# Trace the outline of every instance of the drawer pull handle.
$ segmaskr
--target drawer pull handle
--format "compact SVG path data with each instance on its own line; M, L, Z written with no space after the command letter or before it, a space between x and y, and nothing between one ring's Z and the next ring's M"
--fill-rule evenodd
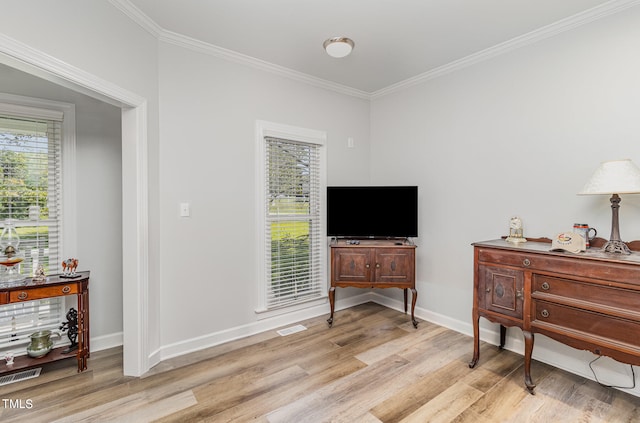
M542 317L546 318L549 317L550 313L545 309L544 308L541 312Z
M71 290L70 286L64 286L62 289L62 293L66 294L70 292Z
M523 260L523 264L526 268L527 267L531 265L531 262L528 258Z
M544 290L548 290L550 289L550 285L546 282L544 282L543 284L542 282L541 288Z
M516 290L516 298L517 298L521 300L524 298L523 291L520 291Z
M24 300L28 298L28 293L23 291L19 293L17 298L20 300Z

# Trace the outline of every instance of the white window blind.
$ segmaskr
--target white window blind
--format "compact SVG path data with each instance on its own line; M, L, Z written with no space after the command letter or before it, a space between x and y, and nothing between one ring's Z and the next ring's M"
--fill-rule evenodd
M265 136L265 188L265 203L264 207L265 227L266 298L266 308L270 309L294 304L323 296L325 284L323 280L323 246L321 206L320 146L316 144L300 142Z
M12 105L0 107L0 226L4 227L8 219L14 225L20 238L19 250L26 257L20 265L21 274L31 276L38 264L42 264L47 274L57 272L60 258L61 232L61 114L49 110L41 114L39 108L16 107L14 115L10 113ZM58 328L65 315L62 297L44 300L0 306L0 349L10 349L19 344L28 344L30 334L37 330Z

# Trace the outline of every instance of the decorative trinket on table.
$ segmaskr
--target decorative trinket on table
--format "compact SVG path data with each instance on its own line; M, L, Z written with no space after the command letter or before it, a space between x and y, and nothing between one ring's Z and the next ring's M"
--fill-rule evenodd
M73 351L77 350L78 346L77 340L78 332L78 311L71 307L66 315L67 321L62 323L59 328L62 332L66 331L70 342L70 346L66 349L62 351L63 354L67 354Z
M521 219L518 217L512 217L510 220L509 231L509 235L506 239L506 241L514 243L521 243L526 242L526 238L523 235L523 227Z
M63 274L59 277L66 278L74 278L79 276L76 272L76 270L78 266L78 259L74 258L70 258L65 260L62 262Z
M9 366L13 365L14 361L14 353L11 351L6 351L4 355L4 360L6 361L6 365Z
M39 264L35 272L33 280L36 282L44 282L46 279L44 268L42 264Z
M0 271L0 284L11 285L25 281L27 278L20 273L20 264L24 259L24 254L19 251L20 239L14 226L11 220L7 219L5 222L4 227L0 236L0 264L2 267L2 271Z
M57 336L61 339L61 335L57 331L53 332L49 330L43 330L34 333L30 335L31 342L27 348L27 353L30 357L35 358L42 357L49 353L52 349L54 344L51 338L52 335Z

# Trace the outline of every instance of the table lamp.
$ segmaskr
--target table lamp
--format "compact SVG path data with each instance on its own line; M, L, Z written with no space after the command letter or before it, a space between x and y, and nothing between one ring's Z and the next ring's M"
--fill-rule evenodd
M610 239L603 247L603 251L610 253L630 254L631 252L626 244L620 239L618 210L620 201L619 194L623 194L640 193L640 169L629 159L619 160L602 162L588 181L578 195L612 194L610 199L612 211L612 226Z

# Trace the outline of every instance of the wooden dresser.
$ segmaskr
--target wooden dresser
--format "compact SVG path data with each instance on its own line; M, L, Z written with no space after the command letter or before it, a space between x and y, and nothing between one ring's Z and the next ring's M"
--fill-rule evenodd
M411 318L413 325L417 328L418 323L414 316L417 293L415 286L415 252L416 246L407 243L384 240L363 240L356 244L350 244L348 240L340 239L331 245L331 284L329 295L331 314L327 321L330 327L333 322L335 303L335 287L379 288L399 288L404 290L404 309L406 314L407 308L408 290L412 290Z
M530 372L531 356L534 345L534 334L539 333L572 347L590 351L595 354L607 356L624 363L640 366L640 253L634 252L630 255L604 253L598 248L592 247L583 253L552 252L550 242L528 242L520 244L512 244L501 240L474 243L474 295L473 306L474 354L469 366L474 367L479 359L479 318L483 317L492 322L500 324L500 348L504 347L506 327L519 327L523 332L525 344L524 365L526 386L532 394L535 387Z

